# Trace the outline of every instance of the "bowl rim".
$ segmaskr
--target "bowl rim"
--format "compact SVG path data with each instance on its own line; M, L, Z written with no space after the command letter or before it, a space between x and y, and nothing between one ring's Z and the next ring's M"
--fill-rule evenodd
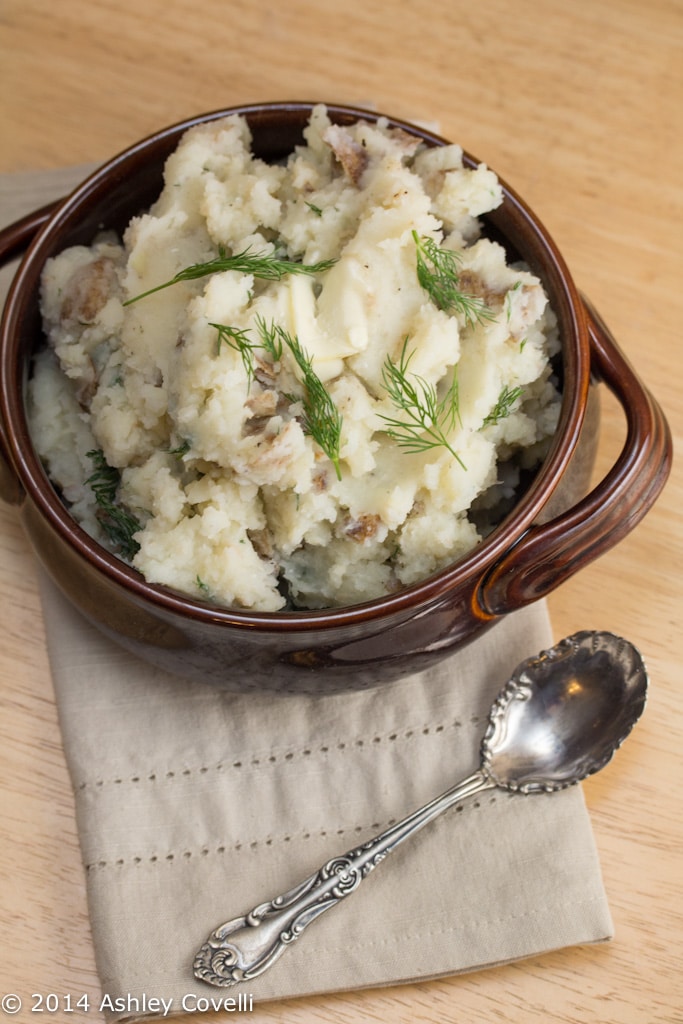
M181 137L189 128L233 115L245 116L252 125L265 126L274 119L301 118L322 102L333 120L348 123L359 119L380 120L420 138L428 146L450 145L449 140L424 127L367 108L315 101L255 102L227 107L186 118L144 136L97 167L61 201L29 244L8 291L0 327L0 359L4 367L8 360L14 373L0 372L0 420L6 428L9 458L25 493L59 537L77 556L143 604L153 604L158 610L208 624L292 633L322 630L410 613L443 600L473 573L482 580L498 558L524 534L551 496L554 481L565 471L576 446L584 417L590 377L590 349L585 307L558 246L536 214L505 180L497 175L508 211L523 221L544 255L543 266L562 291L567 339L563 339L563 359L570 359L575 385L563 391L559 422L549 450L525 494L491 533L457 561L422 580L384 596L348 606L319 609L269 612L218 606L164 586L146 581L142 574L102 547L73 519L54 488L32 444L25 409L26 367L18 346L19 324L23 307L32 292L30 278L45 263L52 236L90 204L106 194L107 188L154 149ZM483 162L463 150L463 162L471 168Z

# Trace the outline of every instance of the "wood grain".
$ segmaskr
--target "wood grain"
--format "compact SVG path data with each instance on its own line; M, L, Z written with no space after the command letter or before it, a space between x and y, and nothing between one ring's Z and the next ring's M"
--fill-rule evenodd
M678 0L533 0L432 3L385 0L294 0L245 5L234 0L94 1L3 0L0 6L0 174L103 160L159 126L234 103L272 99L317 99L374 106L391 114L429 123L487 163L524 196L554 235L578 283L600 310L638 371L665 408L677 443L681 435L681 250L683 143L683 8ZM557 951L537 959L469 975L377 991L343 993L256 1007L249 1017L260 1024L356 1024L382 1020L587 1024L682 1024L680 877L683 819L678 773L683 736L679 647L682 609L681 478L676 467L662 498L633 534L551 596L550 609L557 637L581 628L604 628L626 635L642 648L653 682L646 716L613 766L585 786L617 933L608 945ZM12 509L0 506L0 585L3 597L3 641L0 653L0 801L4 835L0 850L0 992L18 992L29 1004L15 1019L29 1021L30 993L87 993L95 1006L99 999L70 791L52 696L33 558ZM605 402L597 478L608 470L622 441L623 415L612 401ZM207 1013L206 1024L226 1017Z

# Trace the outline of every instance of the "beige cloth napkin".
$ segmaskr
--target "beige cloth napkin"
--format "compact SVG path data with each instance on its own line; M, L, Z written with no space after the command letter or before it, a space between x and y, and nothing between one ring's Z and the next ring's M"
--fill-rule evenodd
M107 1018L137 1020L171 1003L173 1013L194 1012L202 998L237 998L238 989L220 991L194 979L191 968L194 953L214 927L291 888L330 858L359 844L474 770L489 704L519 661L553 643L544 603L512 615L437 668L375 690L323 697L266 694L237 696L165 674L135 659L86 623L44 579L43 602L51 665L65 751L73 783L95 949ZM246 986L242 996L254 1002L448 975L610 937L612 928L590 824L579 786L558 794L524 797L493 790L442 817L398 850L363 882L360 890L314 923L269 971ZM71 171L0 178L0 222L8 220L60 193L83 173Z

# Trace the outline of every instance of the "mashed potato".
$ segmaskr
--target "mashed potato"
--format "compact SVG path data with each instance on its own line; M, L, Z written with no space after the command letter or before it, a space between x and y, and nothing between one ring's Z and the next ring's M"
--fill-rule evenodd
M313 111L304 141L283 164L270 165L252 155L247 123L235 116L192 128L167 162L163 189L153 208L130 223L122 240L105 233L89 247L73 247L49 262L43 274L42 311L48 344L37 357L30 389L32 435L52 480L85 530L139 570L149 580L225 606L264 610L346 605L371 599L423 579L472 549L514 496L521 470L538 464L556 427L560 400L549 362L558 349L556 323L541 284L525 267L507 265L504 249L480 235L479 217L503 200L496 176L485 167L465 168L458 145L430 149L385 123L335 126L322 105Z

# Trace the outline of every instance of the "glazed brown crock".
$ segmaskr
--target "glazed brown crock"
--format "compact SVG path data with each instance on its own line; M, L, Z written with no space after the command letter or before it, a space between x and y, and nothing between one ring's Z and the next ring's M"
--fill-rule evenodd
M0 340L0 495L16 507L39 560L66 597L95 625L134 653L171 671L236 689L269 688L331 692L339 688L380 684L434 663L481 633L500 617L546 595L584 565L615 544L641 520L664 486L671 462L671 442L664 415L618 349L606 326L580 296L552 239L521 199L505 184L503 206L483 219L486 233L504 243L511 257L524 259L543 281L560 324L563 401L559 428L547 458L519 502L497 529L466 557L425 581L379 600L331 611L264 613L221 609L145 581L142 576L94 543L72 519L50 483L30 442L23 397L33 352L42 342L39 302L39 278L46 259L72 244L89 244L102 227L121 231L132 217L151 205L161 190L163 166L185 129L235 112L248 118L255 153L268 161L280 159L300 143L313 103L269 103L213 112L164 129L112 159L61 202L39 211L0 233L0 260L6 261L30 242L5 303ZM591 493L586 496L596 434L591 381L603 381L621 403L627 422L627 439L615 465ZM375 121L380 115L359 109L327 105L334 122ZM387 119L432 146L445 145L445 139L404 122ZM478 162L465 155L468 167Z

